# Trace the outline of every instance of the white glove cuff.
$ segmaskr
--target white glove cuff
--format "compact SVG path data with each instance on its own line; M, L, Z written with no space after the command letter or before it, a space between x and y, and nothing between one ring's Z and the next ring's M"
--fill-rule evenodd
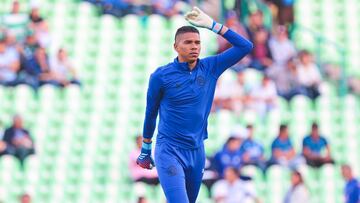
M214 21L213 22L211 30L217 34L220 33L221 29L222 31L223 25Z

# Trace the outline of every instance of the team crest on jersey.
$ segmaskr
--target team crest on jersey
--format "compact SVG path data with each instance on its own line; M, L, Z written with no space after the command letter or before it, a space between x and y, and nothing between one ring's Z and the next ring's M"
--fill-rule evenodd
M168 175L173 176L175 176L177 174L177 170L175 166L174 165L170 165L167 169L167 171Z
M205 78L202 76L198 76L196 79L196 81L197 85L202 86L206 85L205 84Z

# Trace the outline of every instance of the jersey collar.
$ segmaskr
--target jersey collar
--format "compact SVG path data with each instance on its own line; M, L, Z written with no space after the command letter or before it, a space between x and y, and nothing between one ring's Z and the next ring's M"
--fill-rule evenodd
M188 63L189 62L179 62L177 56L174 60L174 63L176 67L182 70L189 71L190 71L190 69ZM201 60L197 59L197 62L195 68L192 70L195 70L199 64L199 61Z

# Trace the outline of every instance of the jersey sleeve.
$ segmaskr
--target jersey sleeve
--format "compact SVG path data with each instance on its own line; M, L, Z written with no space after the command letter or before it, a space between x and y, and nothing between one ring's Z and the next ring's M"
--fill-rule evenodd
M251 51L253 47L253 44L249 41L240 35L230 29L222 36L232 45L232 47L221 53L217 55L209 57L203 59L204 62L207 63L213 76L217 78L228 68L229 68L235 64L239 61Z
M161 73L159 69L153 73L150 77L149 84L147 92L147 97L146 108L144 124L143 131L143 137L146 138L150 139L154 136L153 135L156 125L156 121L160 104L160 103L163 93Z

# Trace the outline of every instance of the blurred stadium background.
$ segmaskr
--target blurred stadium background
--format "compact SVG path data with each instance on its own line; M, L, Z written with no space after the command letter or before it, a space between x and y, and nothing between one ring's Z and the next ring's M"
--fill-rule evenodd
M0 120L4 129L11 125L11 119L14 114L22 115L26 128L30 131L35 143L36 153L25 160L25 169L21 168L18 160L6 154L0 158L0 202L8 203L19 202L19 196L25 193L29 194L33 202L45 203L56 202L137 202L136 192L128 170L129 153L135 148L134 137L142 132L148 76L155 68L172 60L176 56L172 48L174 33L179 26L187 24L181 15L174 15L167 17L158 14L146 15L137 15L131 14L119 17L108 14L103 15L98 3L103 1L88 2L77 0L40 0L38 4L41 14L48 23L52 42L47 48L47 54L54 54L61 46L67 50L82 83L81 87L71 85L65 88L59 88L49 85L41 86L36 93L30 86L20 85L13 87L0 86ZM265 154L270 155L271 142L277 134L279 125L284 122L289 124L290 134L297 152L301 150L301 140L308 132L311 123L315 120L319 123L321 130L330 142L333 156L337 164L315 169L304 166L301 171L314 203L337 203L344 202L343 192L344 184L339 168L340 163L350 163L356 174L360 174L360 95L352 92L348 85L348 78L360 78L360 24L359 17L360 5L358 0L296 0L294 4L295 14L295 21L291 28L291 37L298 50L306 49L314 53L317 64L335 64L341 68L341 77L335 82L323 76L320 96L313 101L305 96L297 95L288 102L279 96L277 110L271 111L262 119L250 110L239 115L227 110L220 110L210 115L209 122L209 138L206 142L207 155L211 156L222 147L234 126L252 123L256 127L255 136L265 145ZM248 166L243 172L252 177L256 187L257 196L264 203L281 203L290 183L290 173L287 168L273 167L269 169L267 179L263 178L260 170ZM218 47L216 35L208 31L201 29L202 45L202 57L216 53ZM246 10L250 12L259 9L263 11L268 26L272 27L271 8L260 0L246 0ZM154 188L147 186L145 195L149 202L164 202L164 197L159 186ZM253 69L245 70L245 80L254 83L261 81L262 73ZM0 16L9 13L12 4L12 0L0 0ZM217 1L220 13L232 7L236 1ZM203 185L197 202L213 202ZM20 0L21 12L28 13L31 7L31 2L27 0ZM244 14L242 20L245 25L248 17ZM218 14L218 20L223 23L222 14Z

